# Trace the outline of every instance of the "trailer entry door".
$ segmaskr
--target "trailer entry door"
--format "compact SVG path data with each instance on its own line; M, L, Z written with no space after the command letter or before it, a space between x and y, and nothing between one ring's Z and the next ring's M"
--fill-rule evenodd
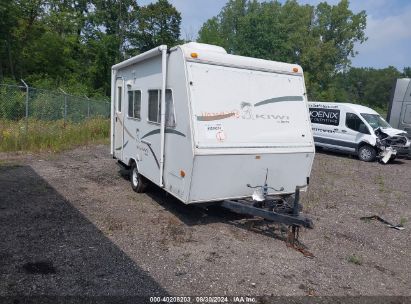
M115 135L114 155L117 159L122 160L123 158L123 146L124 114L124 83L123 79L116 79L115 106L115 128L114 137Z

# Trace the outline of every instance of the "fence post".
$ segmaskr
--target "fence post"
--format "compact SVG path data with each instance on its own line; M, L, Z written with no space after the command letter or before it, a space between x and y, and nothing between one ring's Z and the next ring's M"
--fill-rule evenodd
M59 88L60 90L64 95L64 103L63 116L64 124L63 122L64 128L66 127L66 123L67 109L67 94L63 89Z
M85 94L84 96L87 100L87 116L89 119L90 115L90 100Z
M25 111L25 126L26 136L28 132L28 123L29 105L29 87L22 78L21 80L22 82L26 88L26 94Z

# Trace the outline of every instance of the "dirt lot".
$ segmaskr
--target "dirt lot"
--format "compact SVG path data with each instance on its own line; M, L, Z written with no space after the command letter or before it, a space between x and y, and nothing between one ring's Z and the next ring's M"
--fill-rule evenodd
M302 231L301 240L315 256L312 260L286 246L280 229L267 229L266 224L254 221L217 208L207 210L183 205L157 188L152 186L147 194L134 193L105 146L82 148L56 155L0 155L0 295L217 295L410 295L411 277L411 160L399 160L392 164L365 163L343 155L317 153L309 190L302 199L306 213L314 220L315 229ZM406 229L401 231L388 228L378 221L364 221L359 218L376 214L393 223L403 223Z

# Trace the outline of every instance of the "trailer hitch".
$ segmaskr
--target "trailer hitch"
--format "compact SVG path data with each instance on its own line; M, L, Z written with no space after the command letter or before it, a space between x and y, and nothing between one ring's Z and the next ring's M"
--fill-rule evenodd
M309 228L313 228L313 223L310 219L300 214L300 206L299 202L300 194L300 189L306 186L296 186L295 195L293 205L289 206L283 199L276 200L283 205L284 209L274 208L275 201L266 200L261 202L256 202L244 199L240 200L225 200L221 202L221 206L234 212L239 214L243 214L260 217L270 221L280 223L291 226L295 226Z

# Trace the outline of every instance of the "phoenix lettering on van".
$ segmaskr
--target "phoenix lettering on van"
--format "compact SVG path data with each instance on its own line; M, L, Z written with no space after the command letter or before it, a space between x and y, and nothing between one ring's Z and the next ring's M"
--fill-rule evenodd
M339 125L340 111L340 110L327 109L319 108L311 108L309 109L310 113L310 118L312 123L315 123L329 125L335 125L335 126Z

